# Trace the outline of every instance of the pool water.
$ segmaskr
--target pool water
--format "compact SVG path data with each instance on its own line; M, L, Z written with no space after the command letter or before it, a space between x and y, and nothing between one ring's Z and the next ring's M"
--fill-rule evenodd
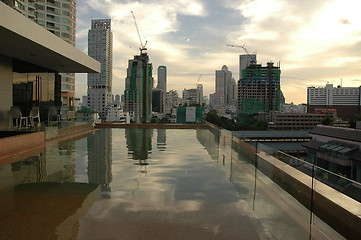
M307 225L302 224L298 227L289 227L283 222L297 222L298 217L287 217L261 196L269 191L276 191L274 187L257 193L263 214L277 214L285 221L260 221L258 213L254 211L254 169L247 161L220 142L218 133L210 130L142 129L102 129L87 137L72 141L47 144L46 151L15 163L0 166L0 239L82 239L86 240L99 239L263 239L308 239L309 234ZM329 239L326 237L318 237L316 233L312 239ZM265 177L263 183L269 184ZM257 183L262 186L262 181Z

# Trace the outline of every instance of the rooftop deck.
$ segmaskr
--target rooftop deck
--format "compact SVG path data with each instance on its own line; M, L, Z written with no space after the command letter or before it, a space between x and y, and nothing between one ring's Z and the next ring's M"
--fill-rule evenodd
M281 161L274 156L269 148L260 145L256 148L243 141L239 141L229 131L200 129L194 130L137 128L113 129L107 128L99 130L85 138L77 138L71 141L47 141L45 148L31 153L32 157L15 157L11 165L0 163L1 193L13 193L9 195L0 194L0 201L4 207L6 202L17 202L17 207L1 208L4 217L0 225L1 232L12 239L21 239L25 233L21 230L14 228L18 223L31 216L45 218L34 222L29 220L27 231L32 228L37 240L57 236L66 239L100 239L104 237L118 239L120 235L125 239L177 239L357 239L361 234L361 203L354 200L292 167L298 160ZM82 204L73 208L63 208L60 199L65 198L78 199ZM47 226L49 231L36 231L36 222L41 222ZM82 184L96 187L82 192L73 189L83 189ZM64 130L64 136L77 132L73 130ZM41 202L49 202L49 208L44 209ZM51 218L57 222L50 226ZM75 185L63 184L72 181ZM60 204L56 208L51 202ZM54 218L53 214L61 214Z

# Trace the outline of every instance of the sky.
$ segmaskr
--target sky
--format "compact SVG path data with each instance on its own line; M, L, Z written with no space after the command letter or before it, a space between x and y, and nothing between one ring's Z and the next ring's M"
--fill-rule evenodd
M113 42L113 94L123 94L128 60L139 53L140 42L131 12L134 13L143 43L147 41L148 54L153 67L154 86L157 84L157 68L162 65L167 66L167 90L176 90L181 97L183 89L195 88L198 81L204 88L204 96L215 92L215 71L221 69L223 65L227 65L237 82L239 78L239 55L246 52L240 47L230 47L225 45L244 45L248 52L257 54L257 62L263 65L270 61L280 63L281 75L281 88L288 103L306 103L307 86L323 87L328 83L345 87L359 87L361 83L361 13L361 1L355 0L199 0L77 0L77 47L87 54L87 38L92 19L110 18L112 22ZM86 74L76 74L76 97L86 96Z

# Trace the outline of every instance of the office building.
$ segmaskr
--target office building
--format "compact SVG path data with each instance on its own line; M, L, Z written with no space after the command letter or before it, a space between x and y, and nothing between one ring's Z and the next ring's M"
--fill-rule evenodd
M88 33L88 55L101 63L101 73L88 74L87 80L88 88L87 92L88 98L88 106L98 113L102 119L106 114L106 108L112 101L112 57L113 53L112 48L112 44L111 19L98 19L91 21L91 28Z
M279 66L274 66L274 63L268 61L267 66L263 66L260 64L252 64L242 71L242 77L238 83L238 109L239 113L244 114L258 114L259 112L268 113L272 111L280 111L280 77L281 71Z
M183 105L186 104L189 106L194 104L195 105L201 105L203 102L203 85L198 83L197 88L189 89L184 89L182 93L182 103Z
M166 66L159 66L158 69L158 75L157 73L158 78L157 85L157 89L162 89L164 94L165 93L167 92L167 70Z
M239 56L239 79L243 78L242 77L242 71L252 64L254 64L258 61L257 60L256 54L242 54L240 55Z
M152 65L149 61L149 57L147 53L141 51L140 55L136 55L133 59L128 61L127 76L125 80L124 101L125 105L124 110L130 114L131 120L137 123L145 123L150 122L152 115L152 92L153 84L152 69L153 71Z
M163 107L164 100L163 95L164 97L163 90L161 89L154 88L156 89L152 89L152 112L157 113L163 113L164 105Z
M225 105L232 104L236 105L237 103L237 98L236 96L237 92L236 83L233 77L232 76L232 72L228 70L228 66L224 65L221 70L216 70L215 75L215 93L221 93L223 96L223 100Z
M14 9L46 29L70 44L75 47L76 37L76 0L5 0L1 0ZM75 73L59 73L61 80L61 105L74 106L75 86Z
M311 129L322 123L322 121L328 118L333 121L336 121L336 112L314 113L289 113L271 112L269 116L270 119L269 124L269 129L284 130L304 130Z
M159 66L158 69L157 78L158 76L157 85L157 89L161 89L163 94L162 98L163 100L162 107L163 109L161 110L162 114L165 110L165 95L167 91L167 70L166 66Z
M165 95L165 112L166 114L170 114L175 113L175 111L171 111L178 107L181 102L180 103L180 99L176 90L169 90Z
M311 113L317 112L321 109L334 109L337 113L338 117L345 118L349 118L353 117L357 114L361 114L361 87L343 87L339 86L337 87L333 87L333 84L326 84L326 87L307 87L307 102L308 112Z
M224 107L224 98L223 94L218 92L219 93L215 92L217 93L210 94L210 106L212 110L216 110L222 107L223 105Z

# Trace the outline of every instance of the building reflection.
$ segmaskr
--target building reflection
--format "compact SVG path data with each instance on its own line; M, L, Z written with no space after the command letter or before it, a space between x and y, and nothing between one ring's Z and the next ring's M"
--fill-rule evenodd
M160 151L165 151L166 149L166 129L157 129L157 149Z
M102 192L107 192L111 191L110 187L110 183L112 180L112 144L112 133L111 129L103 129L96 132L91 136L87 137L88 161L88 183L99 184Z
M144 166L149 165L147 161L149 157L149 154L151 154L152 146L152 139L153 129L145 129L127 128L129 129L125 129L125 132L126 142L128 150L128 156L132 157L130 158L137 161L133 164L136 165Z
M212 160L218 160L219 158L219 132L216 130L212 129L208 130L204 129L197 129L196 131L196 135L198 140L207 151L209 155L210 155Z
M14 177L14 181L15 185L20 184L26 183L49 182L56 182L60 183L67 182L74 182L75 178L75 146L74 142L62 142L58 144L50 144L45 147L44 151L38 153L11 164L11 170Z

